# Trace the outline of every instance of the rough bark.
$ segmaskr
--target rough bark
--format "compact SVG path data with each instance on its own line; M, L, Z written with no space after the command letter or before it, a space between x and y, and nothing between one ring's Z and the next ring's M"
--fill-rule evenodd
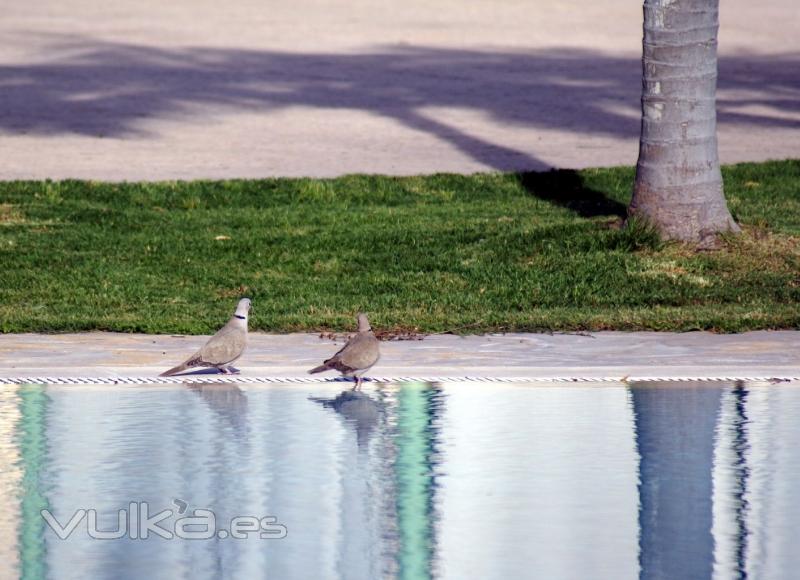
M643 218L657 228L665 238L707 244L719 232L739 230L727 208L719 165L716 132L716 107L718 0L644 0L643 79L641 138L633 196L629 209L629 215Z

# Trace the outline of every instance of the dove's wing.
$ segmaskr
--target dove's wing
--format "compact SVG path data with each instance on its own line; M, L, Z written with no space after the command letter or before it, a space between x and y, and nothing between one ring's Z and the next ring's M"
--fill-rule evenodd
M374 365L379 360L379 342L372 332L360 332L350 338L346 344L335 354L321 365L309 370L311 374L322 372L331 369L336 370L344 374L348 374L367 369Z
M377 361L379 357L379 342L375 336L371 333L359 333L351 339L339 353L333 358L338 358L338 364L350 370L357 370L366 369L374 365ZM341 370L337 366L337 370Z
M232 362L241 356L246 346L247 338L247 331L233 321L227 324L214 335L209 340L200 350L198 355L202 363L209 365L224 365Z

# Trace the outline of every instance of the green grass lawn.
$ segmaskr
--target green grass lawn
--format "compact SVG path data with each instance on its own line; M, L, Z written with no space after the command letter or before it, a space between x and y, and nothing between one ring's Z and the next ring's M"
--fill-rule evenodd
M724 169L726 192L733 215L743 225L744 235L726 238L720 250L700 253L679 244L662 244L645 228L618 228L633 184L633 169L621 168L535 174L440 175L405 178L350 176L332 180L288 179L237 181L114 184L78 182L0 182L0 332L106 330L158 333L210 333L229 317L240 295L253 298L251 329L278 331L350 329L357 309L370 312L374 327L388 331L476 333L485 331L634 329L739 331L751 328L800 328L800 160L731 166Z

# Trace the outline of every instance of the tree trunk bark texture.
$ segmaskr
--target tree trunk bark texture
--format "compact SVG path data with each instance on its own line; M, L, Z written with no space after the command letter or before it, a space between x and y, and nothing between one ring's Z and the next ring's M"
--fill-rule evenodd
M719 0L644 0L643 79L640 149L633 195L628 215L643 218L657 228L664 238L707 244L721 231L739 231L728 210L724 196L717 149L716 124L717 37Z

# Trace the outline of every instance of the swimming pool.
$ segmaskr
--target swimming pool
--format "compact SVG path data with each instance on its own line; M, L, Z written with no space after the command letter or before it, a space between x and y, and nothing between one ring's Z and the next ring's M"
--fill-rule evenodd
M341 383L293 384L200 383L148 385L0 385L0 578L237 578L249 575L277 578L625 578L786 577L800 567L800 390L797 384L763 385L724 382L532 384L431 383L370 384L357 394Z

